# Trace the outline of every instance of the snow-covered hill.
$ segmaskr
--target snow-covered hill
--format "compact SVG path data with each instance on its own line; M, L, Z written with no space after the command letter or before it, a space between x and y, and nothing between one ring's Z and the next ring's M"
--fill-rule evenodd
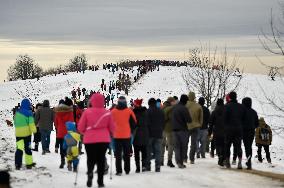
M117 73L113 74L105 70L95 72L88 71L84 74L76 73L71 73L65 76L61 75L41 78L39 81L35 80L20 81L4 83L0 85L0 104L0 169L7 168L12 168L13 183L13 187L36 187L39 185L53 187L64 187L73 186L74 174L67 171L67 169L61 170L58 169L60 158L58 154L52 153L49 155L42 156L40 152L34 152L34 157L38 167L31 171L14 171L13 161L15 148L14 129L6 126L5 119L12 119L12 114L11 109L24 97L29 97L35 103L43 101L45 99L49 99L52 105L56 105L59 100L66 96L70 96L70 91L74 88L81 87L85 87L89 90L99 91L101 80L105 79L106 83L117 79ZM190 186L195 187L207 186L214 187L226 187L230 185L232 187L246 187L253 186L257 183L260 187L280 186L280 183L268 179L241 173L222 170L216 165L216 159L211 159L208 155L207 159L203 159L197 160L197 164L188 166L186 170L163 168L161 174L147 173L144 175L130 174L130 176L116 177L111 181L106 180L106 185L110 187L158 187L163 184L167 187L186 187ZM281 134L279 127L284 127L283 120L279 115L284 115L274 110L267 101L263 93L263 89L270 95L276 97L283 97L284 89L280 80L274 82L269 80L266 76L260 75L254 75L246 74L238 91L240 100L244 96L253 97L253 106L258 112L262 116L266 117L269 124L275 129L273 143L271 149L272 161L276 168L272 168L267 164L259 164L255 158L253 161L253 167L262 170L284 173L284 140ZM160 98L163 102L168 96L179 95L188 92L181 76L183 69L175 67L161 67L159 71L150 72L132 86L128 99L143 98L145 106L150 97ZM81 158L78 187L85 187L86 175L86 163L85 154ZM51 151L54 151L54 142L55 136L53 131L52 136Z

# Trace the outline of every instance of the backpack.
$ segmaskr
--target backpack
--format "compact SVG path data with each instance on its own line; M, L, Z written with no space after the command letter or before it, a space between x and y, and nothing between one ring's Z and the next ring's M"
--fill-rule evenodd
M270 132L268 128L260 128L260 132L259 136L261 141L265 142L269 142L270 140Z

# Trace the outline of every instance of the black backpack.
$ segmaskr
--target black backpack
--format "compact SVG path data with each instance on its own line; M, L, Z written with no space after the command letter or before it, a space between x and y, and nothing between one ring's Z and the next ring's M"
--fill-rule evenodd
M270 139L270 132L268 128L261 128L260 131L260 135L259 133L260 140L264 142L268 142Z

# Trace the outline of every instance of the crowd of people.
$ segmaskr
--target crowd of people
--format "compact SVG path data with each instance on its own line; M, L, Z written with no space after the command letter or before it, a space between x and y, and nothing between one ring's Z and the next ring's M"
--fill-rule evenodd
M55 152L60 154L60 168L64 168L66 164L69 171L78 172L79 156L84 153L82 149L82 143L84 144L87 157L87 186L91 187L93 183L93 173L96 164L98 177L97 182L99 187L104 187L103 178L108 169L108 165L106 161L106 152L114 153L115 159L116 175L121 176L124 172L127 176L131 171L131 157L134 153L136 173L152 171L151 161L154 160L154 172L161 172L161 167L165 165L172 168L177 167L183 169L187 167L188 161L192 166L198 158L205 158L209 143L211 140L211 157L214 157L215 150L218 157L218 165L230 168L238 162L237 168L242 170L242 161L243 157L242 144L244 144L247 169L252 169L252 147L254 139L258 149L257 155L259 162L263 161L261 149L265 149L267 162L271 163L269 148L272 141L272 131L263 118L259 118L256 111L252 107L252 99L247 97L243 98L241 104L237 100L236 92L230 92L226 97L226 105L223 98L218 100L212 112L205 106L205 100L202 96L197 100L194 92L190 92L188 95L182 94L179 99L175 96L169 98L163 103L158 99L152 98L148 100L148 109L143 104L143 99L132 100L129 107L125 96L119 96L117 103L107 110L105 96L99 93L93 93L88 101L87 109L82 100L75 105L73 100L69 98L61 99L56 107L51 108L48 99L33 108L29 99L24 99L14 112L14 124L16 132L16 141L15 166L18 171L22 168L22 158L24 153L26 169L32 169L35 165L32 155L32 150L39 151L39 142L42 146L42 155L50 154L50 138L51 132L55 127L56 135ZM33 135L35 144L33 149L30 147ZM231 163L231 148L233 144L233 160ZM167 157L164 157L167 152Z

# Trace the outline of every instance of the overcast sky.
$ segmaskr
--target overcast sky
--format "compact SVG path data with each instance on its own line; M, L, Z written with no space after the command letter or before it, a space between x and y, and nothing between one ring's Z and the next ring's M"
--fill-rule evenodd
M267 29L271 7L276 14L279 14L279 1L275 0L56 0L0 0L0 63L6 67L14 62L16 57L19 53L28 53L35 57L38 63L44 66L50 66L56 64L62 64L76 53L85 51L94 62L127 57L135 58L148 57L172 58L181 54L187 49L200 41L225 46L242 56L249 56L249 51L260 50L260 46L257 40L261 28Z

